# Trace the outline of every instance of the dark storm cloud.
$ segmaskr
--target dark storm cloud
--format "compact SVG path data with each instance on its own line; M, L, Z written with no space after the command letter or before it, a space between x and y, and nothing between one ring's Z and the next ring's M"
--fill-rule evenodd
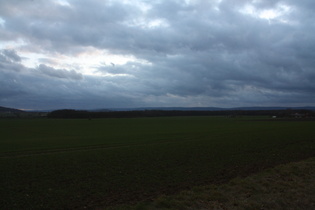
M124 105L135 106L136 99L124 94L120 87L111 81L104 81L99 78L85 76L81 81L65 79L61 78L52 79L44 75L35 73L33 74L26 74L22 73L18 75L5 71L0 71L0 82L2 86L0 90L0 104L13 104L17 107L22 107L26 109L51 109L74 108L78 109L87 108L120 107ZM28 69L31 71L36 71L33 69Z
M16 51L12 50L3 50L2 53L6 58L15 62L19 62L21 61L21 57L17 55Z
M0 71L0 82L1 86L0 91L0 98L1 102L4 102L10 98L17 98L24 95L25 93L24 88L18 85L15 77L11 74L7 72L4 72Z
M78 73L74 70L70 70L70 71L63 69L55 69L51 67L47 66L43 64L40 64L37 69L39 73L52 77L60 78L69 79L79 80L83 78L82 74L80 73Z
M13 71L17 72L25 70L25 68L24 66L20 64L21 58L22 57L18 56L14 50L1 50L0 53L0 71Z
M6 40L17 41L22 38L25 43L19 50L74 56L83 51L85 47L92 47L101 50L106 50L113 54L131 56L137 59L123 64L94 64L89 71L101 74L100 77L83 75L78 68L61 69L53 67L55 60L48 58L41 58L38 67L32 69L21 65L22 59L17 51L5 49L0 54L0 72L6 77L28 78L22 84L10 83L2 95L7 97L12 89L12 95L22 94L24 85L35 84L33 89L25 89L36 98L36 88L40 87L44 91L40 95L62 103L58 98L64 98L83 107L93 107L92 100L95 107L110 106L189 106L214 106L275 105L314 105L315 77L315 28L314 1L310 0L295 1L291 0L265 1L254 1L248 0L234 1L230 0L212 1L195 0L190 2L165 0L151 2L143 1L100 1L70 0L68 1L0 1L0 17L5 21L0 27L0 36ZM53 87L64 88L57 90L65 95L53 94ZM265 11L271 13L270 17L261 18ZM246 11L246 7L252 8L252 12Z

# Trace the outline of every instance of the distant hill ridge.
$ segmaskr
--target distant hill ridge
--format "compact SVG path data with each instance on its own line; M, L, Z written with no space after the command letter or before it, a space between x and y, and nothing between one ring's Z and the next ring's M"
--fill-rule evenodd
M248 111L269 110L284 110L288 109L297 110L310 110L315 111L315 106L293 107L264 107L255 106L251 107L235 107L231 108L209 107L148 107L126 108L117 108L91 109L87 109L87 111L95 112L99 112L120 111L138 111L151 110L172 111L220 111L241 110ZM15 113L28 112L26 111L25 111L13 108L4 107L0 106L0 113L9 113L7 112ZM46 110L46 112L50 112L54 110ZM35 110L30 111L34 113ZM36 110L39 111L39 112L44 110ZM74 109L74 110L78 110L79 109Z
M153 107L125 108L114 108L104 109L90 110L93 111L134 111L153 110L157 110L174 111L172 110L179 111L220 111L239 110L251 110L255 111L262 110L284 110L288 109L297 110L310 110L315 111L315 107L308 106L302 107L258 107L255 106L251 107L236 107L230 108L210 107Z
M6 113L10 112L11 113L15 113L24 112L24 111L17 109L4 107L0 106L0 112L2 113Z

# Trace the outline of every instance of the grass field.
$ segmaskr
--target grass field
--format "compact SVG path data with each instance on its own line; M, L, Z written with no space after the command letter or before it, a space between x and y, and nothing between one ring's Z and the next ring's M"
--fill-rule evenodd
M234 177L247 175L275 165L303 159L315 156L315 121L272 121L253 118L195 117L164 117L162 118L100 119L96 120L55 120L51 119L7 120L0 120L0 164L1 168L0 177L0 205L5 209L81 209L103 207L152 199L162 194L170 194L193 187L213 183L223 183Z
M315 209L315 157L301 161L288 163L253 174L244 178L235 178L226 183L217 184L213 184L195 187L189 190L182 191L173 195L163 195L151 201L141 202L135 205L119 205L107 210L190 210L194 209L205 210L230 210L249 209L258 210L256 209L277 210L288 209L295 210L311 210Z

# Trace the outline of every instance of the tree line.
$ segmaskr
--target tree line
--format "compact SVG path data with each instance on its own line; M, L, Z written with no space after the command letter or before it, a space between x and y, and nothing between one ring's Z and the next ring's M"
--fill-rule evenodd
M207 111L167 110L152 110L130 111L107 111L95 112L83 110L64 109L50 112L47 116L49 118L60 118L67 119L76 118L80 119L109 118L123 118L146 117L156 117L189 116L224 116L228 117L247 116L275 116L281 118L304 118L315 117L315 113L310 110L293 110L289 109L281 110L229 110L211 111Z

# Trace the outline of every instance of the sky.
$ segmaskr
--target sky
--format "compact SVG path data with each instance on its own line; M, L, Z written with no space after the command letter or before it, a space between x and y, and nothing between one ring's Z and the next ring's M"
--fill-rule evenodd
M226 108L252 106L315 106L315 0L153 0L16 0L0 0L0 106L29 110L62 109L86 109L140 107L222 107Z

